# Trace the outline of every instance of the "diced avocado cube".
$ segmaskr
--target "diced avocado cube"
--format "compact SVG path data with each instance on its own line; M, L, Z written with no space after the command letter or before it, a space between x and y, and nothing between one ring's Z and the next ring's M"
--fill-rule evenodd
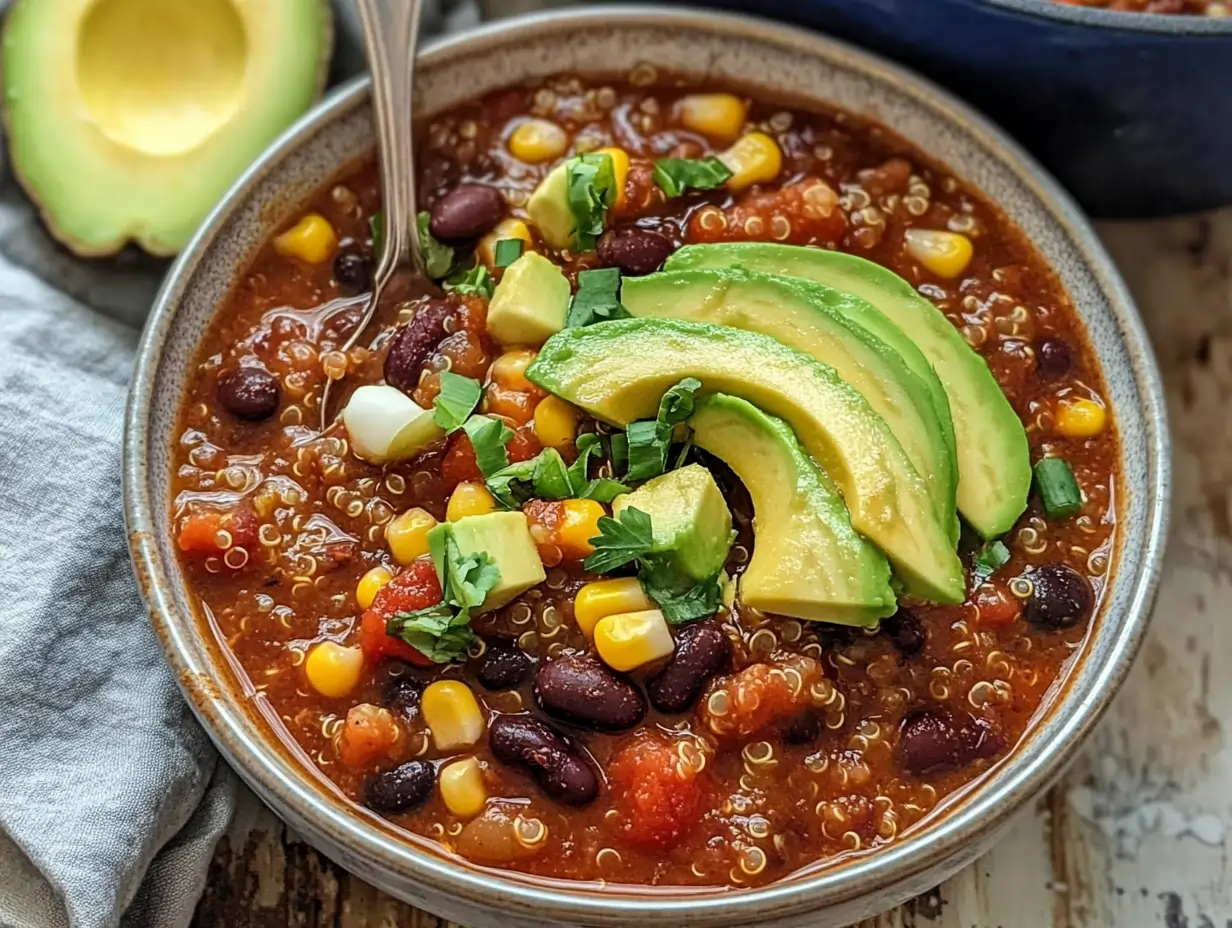
M526 516L520 512L496 512L466 517L444 525L450 530L463 558L478 553L486 553L501 573L496 585L488 594L478 612L488 611L501 607L546 579L545 570L530 532Z
M630 506L650 515L653 538L652 553L663 555L678 573L695 581L713 578L723 567L734 538L731 515L721 491L708 470L700 465L692 464L650 480L634 492L617 497L613 504L614 516Z
M556 167L540 182L527 203L527 212L543 240L554 248L561 250L572 246L576 230L576 220L569 203L568 188L568 166L571 158Z
M501 344L538 345L565 327L571 294L571 287L563 272L551 261L535 252L527 252L507 267L489 303L486 330Z

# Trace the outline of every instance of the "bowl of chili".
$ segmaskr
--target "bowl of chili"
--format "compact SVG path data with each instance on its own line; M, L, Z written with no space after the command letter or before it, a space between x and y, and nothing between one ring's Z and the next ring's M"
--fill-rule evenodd
M974 859L1072 757L1128 672L1153 600L1166 524L1170 458L1159 376L1130 296L1087 223L1053 181L991 125L923 80L842 43L739 17L610 7L519 19L432 44L422 52L423 240L444 298L405 287L372 343L340 351L368 284L380 205L366 84L346 86L285 135L240 181L173 267L142 338L127 415L123 482L133 561L170 666L219 750L258 794L319 849L380 888L465 924L847 924L906 899ZM312 417L325 376L351 380L340 427L321 435ZM898 518L878 520L863 500L890 483Z

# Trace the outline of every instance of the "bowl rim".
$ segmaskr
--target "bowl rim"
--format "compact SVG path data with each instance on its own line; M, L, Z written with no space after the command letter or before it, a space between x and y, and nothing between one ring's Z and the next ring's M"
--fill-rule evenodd
M1141 527L1141 572L1122 581L1133 584L1121 633L1105 651L1084 699L1070 705L1052 737L1029 762L993 772L936 823L905 841L837 866L747 891L720 887L668 896L625 886L598 893L590 882L563 889L560 882L536 884L423 850L331 798L302 771L287 773L283 750L268 736L251 737L243 725L248 715L235 693L225 699L214 681L219 667L193 652L204 643L196 617L180 619L167 577L180 569L163 561L155 539L156 513L167 501L151 499L145 451L156 377L182 291L234 207L262 183L266 173L323 126L367 103L368 81L361 77L338 89L289 128L232 186L170 269L149 316L138 347L126 410L123 463L124 508L135 572L166 658L191 706L223 756L278 813L305 834L335 843L340 862L363 875L383 870L473 907L500 907L510 914L567 923L589 918L608 924L629 924L641 917L662 925L674 920L774 918L844 903L917 877L992 833L1059 774L1101 716L1124 679L1144 637L1159 578L1168 518L1170 455L1162 385L1147 336L1128 290L1090 225L1061 187L1001 130L945 90L898 65L843 42L751 17L678 8L601 5L511 18L431 42L419 54L428 62L457 54L472 55L540 34L597 26L670 27L780 44L847 65L895 88L999 155L1072 239L1113 310L1130 360L1147 438L1146 524ZM1058 696L1051 713L1065 701Z
M985 4L1034 18L1052 20L1086 28L1123 31L1166 36L1225 37L1232 36L1232 16L1223 17L1119 11L1058 2L1054 0L980 0Z

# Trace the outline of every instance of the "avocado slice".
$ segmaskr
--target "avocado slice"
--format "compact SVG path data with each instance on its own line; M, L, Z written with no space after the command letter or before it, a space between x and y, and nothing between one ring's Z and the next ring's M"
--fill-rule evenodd
M635 318L564 330L550 338L526 372L530 381L586 410L596 418L618 426L655 415L662 393L687 376L702 381L702 394L721 392L737 396L788 422L804 446L838 485L849 510L853 527L887 554L907 595L924 600L956 604L964 598L964 574L946 525L937 515L927 487L880 416L832 368L765 335L724 326L670 319Z
M810 620L866 627L895 612L897 607L885 556L853 530L847 509L829 477L815 465L785 422L765 414L743 399L716 393L699 401L689 422L695 444L726 463L744 484L753 501L755 543L751 558L740 580L736 599L760 611Z
M429 531L429 541L438 536L451 535L457 544L460 555L464 558L484 553L499 570L499 578L476 612L486 612L499 608L545 580L546 574L524 513L503 511L464 517L452 522L442 523Z
M985 539L1008 533L1026 508L1031 482L1030 456L1024 427L982 357L972 349L940 310L916 292L908 282L885 267L855 256L813 248L766 243L737 243L718 246L699 245L682 248L667 261L667 269L740 266L768 273L788 275L828 285L873 304L915 344L935 369L948 398L956 439L958 471L957 506L963 517Z
M179 250L232 183L277 136L311 105L323 87L333 40L329 0L268 0L258 3L211 0L172 3L161 0L100 0L21 0L11 6L3 34L4 115L15 173L42 213L53 235L79 255L115 254L130 238L152 254L169 255Z
M938 518L946 525L952 543L957 543L959 529L955 500L957 478L948 408L939 416L928 383L935 383L938 395L942 390L930 368L926 381L910 371L899 354L867 328L852 321L852 317L881 316L870 304L824 286L737 268L683 270L623 280L621 302L635 316L670 317L712 323L765 334L832 367L849 384L859 392L886 423L931 492ZM882 316L882 329L894 328Z

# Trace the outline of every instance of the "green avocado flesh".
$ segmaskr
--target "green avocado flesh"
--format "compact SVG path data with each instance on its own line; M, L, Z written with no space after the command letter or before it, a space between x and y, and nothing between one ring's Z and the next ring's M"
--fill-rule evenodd
M872 304L915 344L935 370L946 393L955 435L958 473L957 504L962 517L985 539L1008 533L1026 507L1031 481L1029 450L1024 427L983 359L971 348L942 312L921 296L904 279L884 267L858 257L820 249L765 243L737 243L724 245L693 245L680 249L667 262L668 270L738 266L767 273L785 275L821 283Z
M933 496L937 515L947 526L952 543L957 541L959 529L955 505L956 473L948 408L940 418L926 383L910 371L899 354L869 330L848 320L849 316L880 315L872 306L821 285L739 269L697 269L624 279L620 300L634 316L668 317L712 323L765 334L832 367L840 377L858 391L886 423ZM883 317L883 328L893 328ZM937 380L929 369L929 381Z
M740 398L718 394L700 400L689 423L695 444L726 463L747 488L753 503L755 543L751 558L739 582L737 600L761 611L803 619L853 625L871 625L896 611L896 599L889 585L890 571L883 554L853 530L848 511L830 479L810 459L786 423L769 416Z
M279 134L310 106L323 87L332 46L332 19L329 0L176 0L21 0L10 6L3 38L4 116L15 174L38 205L53 235L79 255L115 254L129 239L158 256L176 253L228 189Z
M938 518L927 487L880 416L828 366L765 335L724 326L670 319L643 318L614 321L562 331L548 340L526 373L531 381L607 423L623 427L636 420L655 416L662 394L687 376L700 380L703 394L724 393L737 396L786 421L811 456L823 467L842 492L854 528L880 548L890 560L906 595L928 601L957 604L964 598L964 575L945 523Z

